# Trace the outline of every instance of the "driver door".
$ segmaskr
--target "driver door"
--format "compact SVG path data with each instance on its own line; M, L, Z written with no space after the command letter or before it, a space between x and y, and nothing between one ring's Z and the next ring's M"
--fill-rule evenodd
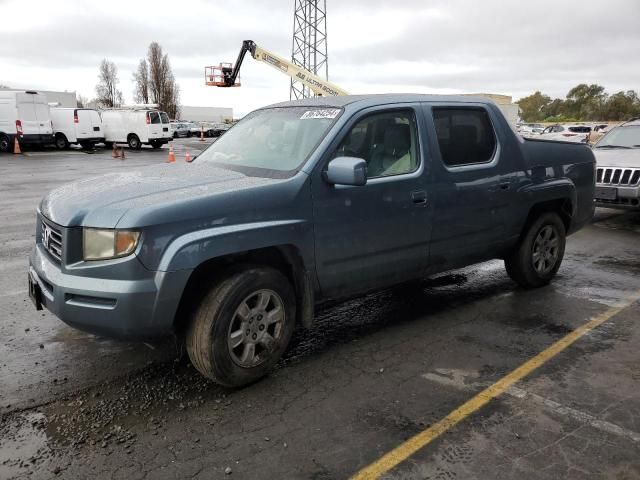
M427 200L427 169L423 149L423 119L417 105L406 104L401 106L384 106L367 110L356 116L345 128L312 178L316 267L319 283L325 297L344 297L420 277L426 268L431 227L431 209ZM330 159L340 156L353 156L365 159L368 167L368 180L365 186L330 185L322 176Z

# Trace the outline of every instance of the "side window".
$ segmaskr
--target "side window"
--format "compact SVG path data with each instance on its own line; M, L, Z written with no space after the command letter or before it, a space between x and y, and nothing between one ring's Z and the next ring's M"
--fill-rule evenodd
M351 129L335 152L334 157L343 156L351 156L361 158L367 162L368 178L375 178L409 173L418 169L416 120L412 110L397 110L390 112L372 114L360 120Z
M433 115L441 157L446 165L450 167L486 163L492 160L496 147L496 137L488 115L487 111L481 108L473 108L445 107L433 109Z
M170 123L169 117L168 117L167 113L163 112L160 112L160 116L161 120L162 123L166 124Z
M149 114L151 124L160 124L160 117L158 113L159 112L148 112L148 116Z

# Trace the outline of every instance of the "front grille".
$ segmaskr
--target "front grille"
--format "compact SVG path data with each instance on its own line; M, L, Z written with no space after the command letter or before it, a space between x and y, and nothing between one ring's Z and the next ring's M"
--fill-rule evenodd
M41 240L44 247L56 260L61 261L63 248L62 235L62 231L43 221L42 224L42 233Z
M632 168L623 168L603 167L597 169L596 183L607 185L632 186L638 185L640 182L640 169Z

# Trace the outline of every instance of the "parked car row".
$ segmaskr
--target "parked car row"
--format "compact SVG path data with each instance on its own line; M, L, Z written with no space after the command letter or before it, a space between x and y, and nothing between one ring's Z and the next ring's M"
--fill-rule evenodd
M107 148L111 148L115 144L126 143L132 149L140 149L144 144L159 149L174 138L198 135L202 132L209 137L219 136L230 127L225 124L205 123L199 124L183 121L170 122L168 114L146 105L117 108L98 111L94 109L58 107L49 104L45 95L36 91L16 91L2 90L0 94L0 152L13 152L16 138L20 145L54 145L59 149L65 149L72 145L78 145L86 149L93 149L97 143L104 143Z
M597 124L588 124L584 123L574 124L554 124L545 126L541 124L531 123L519 123L517 126L517 132L525 137L535 137L539 136L544 139L580 143L594 143L602 137L609 129L610 125L601 123Z

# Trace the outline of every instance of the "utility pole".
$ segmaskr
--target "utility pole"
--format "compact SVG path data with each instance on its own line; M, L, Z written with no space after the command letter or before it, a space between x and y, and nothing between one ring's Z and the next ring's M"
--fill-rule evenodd
M297 65L319 76L328 80L328 67L326 21L326 0L295 0L292 51L292 62ZM300 99L314 96L313 92L300 82L291 79L290 99Z

